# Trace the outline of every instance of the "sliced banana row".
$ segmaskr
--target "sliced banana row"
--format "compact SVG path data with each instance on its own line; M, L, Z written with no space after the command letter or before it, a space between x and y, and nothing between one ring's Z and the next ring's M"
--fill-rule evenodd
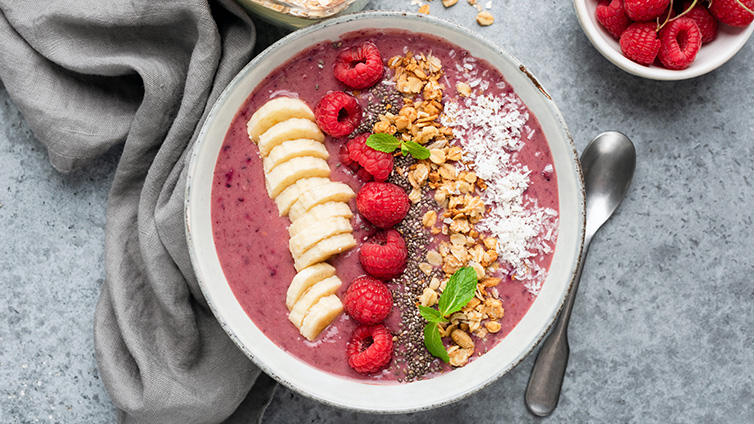
M288 216L291 221L289 246L297 273L289 287L286 299L286 305L290 312L289 319L300 331L303 336L312 341L343 311L343 305L336 293L343 283L335 274L335 268L323 261L356 246L350 219L353 215L347 203L356 195L348 185L330 180L330 169L327 163L328 152L323 143L325 136L314 121L314 113L302 100L290 98L276 98L266 103L253 114L247 125L249 138L258 145L262 157L268 195L275 201L281 216Z

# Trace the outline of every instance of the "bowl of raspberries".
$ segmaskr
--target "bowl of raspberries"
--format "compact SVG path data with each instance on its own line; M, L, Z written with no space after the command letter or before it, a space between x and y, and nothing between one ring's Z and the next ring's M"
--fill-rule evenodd
M620 68L634 75L657 80L684 80L705 74L724 64L742 48L754 31L754 0L574 0L574 5L581 25L587 36L600 53Z

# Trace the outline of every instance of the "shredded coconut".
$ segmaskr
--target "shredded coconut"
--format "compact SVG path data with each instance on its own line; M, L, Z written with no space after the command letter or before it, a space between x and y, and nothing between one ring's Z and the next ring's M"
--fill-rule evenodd
M453 130L456 139L460 140L465 152L464 158L472 162L475 173L487 183L487 189L481 194L487 208L484 218L475 226L498 240L497 251L500 259L509 265L512 278L522 281L523 285L533 294L538 294L546 275L546 270L538 265L534 259L537 255L552 252L557 230L558 212L552 209L539 207L536 200L528 197L525 193L530 183L530 169L516 160L515 153L523 147L522 136L529 140L535 131L526 125L529 118L528 110L514 93L502 95L476 95L446 103L442 123Z

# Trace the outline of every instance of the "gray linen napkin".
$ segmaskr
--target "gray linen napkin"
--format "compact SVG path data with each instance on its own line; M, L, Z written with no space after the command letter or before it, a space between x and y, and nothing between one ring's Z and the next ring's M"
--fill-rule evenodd
M207 4L207 0L26 0L0 0L0 78L37 138L47 147L52 165L63 173L79 167L116 145L124 144L110 193L106 229L106 278L95 314L95 337L96 357L105 387L120 411L121 423L170 423L259 422L276 384L256 368L229 339L208 309L193 273L184 236L183 204L188 156L207 112L226 84L250 60L255 40L254 26L238 5L228 0Z

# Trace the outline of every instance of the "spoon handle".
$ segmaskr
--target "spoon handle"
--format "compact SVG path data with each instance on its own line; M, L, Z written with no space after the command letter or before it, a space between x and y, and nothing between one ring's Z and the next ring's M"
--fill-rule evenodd
M585 243L582 257L577 269L571 290L568 295L563 309L551 333L544 341L536 359L528 384L525 395L525 401L528 409L535 415L543 417L551 414L557 406L568 361L569 353L569 346L567 336L567 329L576 293L581 276L588 249L588 238Z

